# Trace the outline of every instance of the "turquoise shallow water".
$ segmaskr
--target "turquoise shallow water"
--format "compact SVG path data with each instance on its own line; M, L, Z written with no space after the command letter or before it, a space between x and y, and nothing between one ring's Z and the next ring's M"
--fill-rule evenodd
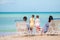
M0 32L16 32L16 21L22 21L24 16L27 16L28 19L27 20L28 23L31 16L32 15L34 14L35 16L36 19L36 15L39 15L40 19L39 17L40 21L40 26L43 27L44 27L44 26L47 22L48 21L48 17L51 15L55 18L60 18L60 12L0 12Z

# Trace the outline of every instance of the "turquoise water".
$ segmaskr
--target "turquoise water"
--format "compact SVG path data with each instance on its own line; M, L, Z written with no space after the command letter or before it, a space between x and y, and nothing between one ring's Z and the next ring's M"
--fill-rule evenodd
M35 16L36 19L36 15L39 15L40 19L39 17L40 21L40 26L43 27L44 27L44 26L47 22L48 21L48 17L51 15L55 18L60 18L60 12L0 12L0 32L16 32L17 31L16 28L16 21L22 21L24 16L27 16L28 19L27 20L28 23L31 16L32 15L34 14Z

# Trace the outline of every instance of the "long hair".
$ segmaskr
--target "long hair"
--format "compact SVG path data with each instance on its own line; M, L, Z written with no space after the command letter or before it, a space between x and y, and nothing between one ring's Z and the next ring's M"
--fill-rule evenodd
M47 22L51 22L52 19L53 21L53 16L49 16L49 21Z

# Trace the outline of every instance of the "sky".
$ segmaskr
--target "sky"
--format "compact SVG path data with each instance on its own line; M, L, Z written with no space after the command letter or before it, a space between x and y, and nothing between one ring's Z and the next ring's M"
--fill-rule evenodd
M0 12L60 12L60 0L0 0Z

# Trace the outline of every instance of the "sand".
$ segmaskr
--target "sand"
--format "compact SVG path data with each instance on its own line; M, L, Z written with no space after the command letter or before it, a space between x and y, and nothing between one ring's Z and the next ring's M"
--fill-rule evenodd
M0 40L60 40L60 34L60 29L59 30L58 29L59 33L58 33L59 35L54 35L55 36L51 35L47 36L46 34L42 35L35 35L31 36L33 35L25 36L21 36L17 34L6 36L0 36ZM60 20L57 22L56 20L55 22L56 26L60 27Z
M55 36L51 36L50 34L50 36L44 35L34 35L24 36L16 35L17 34L13 35L0 37L0 40L60 40L60 35L56 36L55 34Z

